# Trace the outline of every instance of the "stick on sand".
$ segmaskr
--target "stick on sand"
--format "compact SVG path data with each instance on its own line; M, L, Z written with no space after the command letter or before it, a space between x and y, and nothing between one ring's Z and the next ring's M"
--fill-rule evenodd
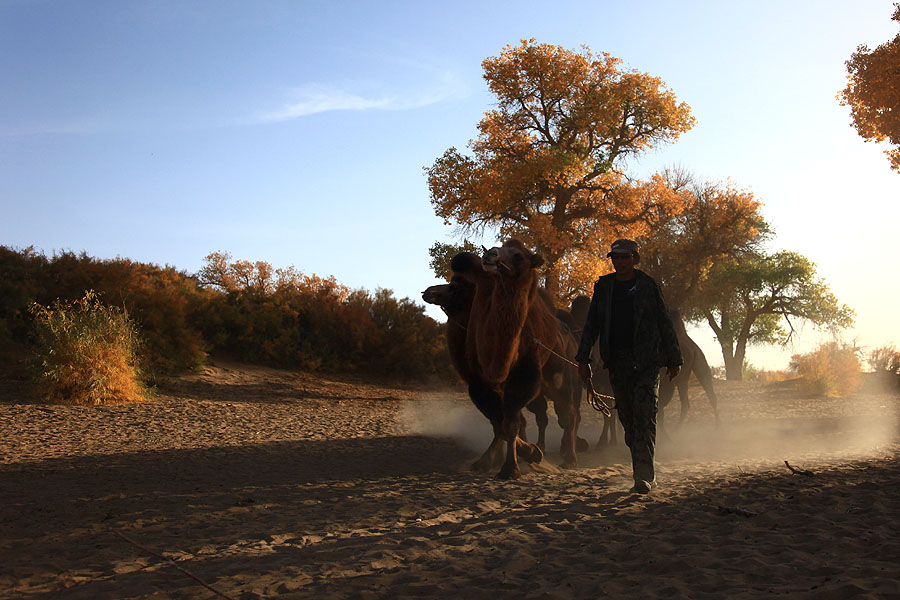
M140 544L121 533L114 530L112 532L129 543L157 558L166 562L178 570L182 572L198 582L203 586L226 600L235 600L235 599L213 588L198 577L193 574L179 565L171 559L161 555Z
M784 462L788 469L794 474L799 474L811 477L815 475L812 471L800 469L791 466L786 459Z

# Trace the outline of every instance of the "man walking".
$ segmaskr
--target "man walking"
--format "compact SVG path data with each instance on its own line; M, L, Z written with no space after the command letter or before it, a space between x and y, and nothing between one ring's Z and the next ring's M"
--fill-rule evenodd
M591 350L598 338L602 367L608 369L619 418L624 428L626 444L631 451L635 492L647 495L656 485L654 462L660 367L666 367L670 380L678 375L683 362L675 331L656 281L645 273L635 268L640 259L637 245L633 240L621 239L613 243L607 257L611 258L615 272L601 277L595 284L591 303L576 357L580 377L587 384L591 378Z

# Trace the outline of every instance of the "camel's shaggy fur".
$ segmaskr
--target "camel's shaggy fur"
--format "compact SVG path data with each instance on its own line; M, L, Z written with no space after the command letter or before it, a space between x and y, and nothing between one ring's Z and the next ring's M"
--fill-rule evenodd
M470 253L460 253L451 260L453 272L476 286L467 329L466 348L470 397L494 423L499 419L500 427L495 429L495 439L475 467L489 468L505 441L507 448L506 459L497 477L506 479L520 477L517 454L531 461L538 448L522 443L517 434L522 408L539 396L543 382L553 382L555 408L564 432L561 450L564 468L577 466L575 444L580 414L577 400L563 366L570 366L551 353L550 349L560 354L574 356L574 342L566 348L566 336L562 335L553 309L538 292L538 268L544 263L541 256L530 251L519 240L508 240L502 246L488 250L482 258Z
M462 381L468 384L470 379L466 351L466 336L475 290L475 285L458 275L454 275L449 283L430 286L422 293L423 301L440 306L448 318L446 325L446 339L451 362ZM548 404L545 396L541 395L528 404L527 409L535 415L538 431L537 445L541 450L545 450L545 439L548 422ZM523 416L520 422L519 436L527 443L526 424ZM488 408L476 405L477 408L490 419L491 415ZM495 431L502 425L499 420L493 424Z

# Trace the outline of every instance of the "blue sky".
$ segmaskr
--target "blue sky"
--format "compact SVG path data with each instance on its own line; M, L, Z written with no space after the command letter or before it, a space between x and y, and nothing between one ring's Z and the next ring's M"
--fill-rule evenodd
M897 34L890 0L779 2L483 2L172 2L0 0L0 245L57 251L69 249L104 258L119 256L196 271L208 253L222 249L237 257L337 278L353 288L391 288L397 296L419 299L419 291L436 282L428 267L427 249L436 241L451 241L453 230L433 215L423 169L450 147L465 148L492 99L482 79L481 60L524 38L612 54L634 68L659 76L692 110L699 124L675 144L652 152L629 167L638 176L678 164L705 180L726 180L754 191L778 234L771 247L798 251L813 260L840 300L857 309L857 327L844 336L870 348L900 341L900 325L894 307L900 286L893 274L900 216L900 175L892 173L878 145L864 143L849 125L849 111L834 100L845 81L844 62L859 44L878 45ZM821 338L812 328L803 328L792 349L752 348L749 362L767 368L784 368L792 352L807 351ZM710 330L702 327L694 335L714 365L723 362Z

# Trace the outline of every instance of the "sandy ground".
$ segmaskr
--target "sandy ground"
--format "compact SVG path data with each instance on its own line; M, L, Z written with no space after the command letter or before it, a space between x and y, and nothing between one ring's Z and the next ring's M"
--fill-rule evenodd
M577 471L557 470L559 430L552 419L545 466L509 483L467 469L489 442L489 427L461 393L321 379L282 371L219 364L164 385L153 402L116 407L72 407L29 404L12 383L0 388L0 599L339 598L593 598L603 596L645 598L900 598L900 396L869 389L840 400L802 397L791 384L716 383L722 425L716 427L703 390L692 388L691 414L681 427L672 409L658 447L659 488L648 497L631 494L629 455L623 447L582 453ZM587 406L581 435L596 442L602 423ZM810 474L791 473L785 462Z

